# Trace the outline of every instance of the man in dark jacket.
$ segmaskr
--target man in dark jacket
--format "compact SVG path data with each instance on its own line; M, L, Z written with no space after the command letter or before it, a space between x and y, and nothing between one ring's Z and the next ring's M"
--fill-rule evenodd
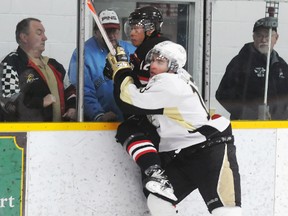
M266 70L269 39L269 28L265 24L267 18L262 18L254 23L253 34L253 38L254 42L245 44L237 56L234 57L228 65L225 73L216 92L216 98L221 104L231 115L231 120L237 120L241 119L250 120L262 119L261 109L264 105ZM273 48L277 41L279 36L277 32L277 28L273 27L271 37L271 48L269 73L267 97L268 112L264 113L264 119L281 120L288 120L288 65Z
M71 84L68 88L64 89L64 79L66 72L63 66L54 59L41 55L45 48L45 42L47 38L45 34L45 30L40 20L33 18L26 18L18 23L16 29L16 40L19 45L16 51L7 55L2 62L3 68L0 73L1 84L0 89L1 112L3 117L3 121L54 121L58 122L64 120L76 120L76 99L75 88Z

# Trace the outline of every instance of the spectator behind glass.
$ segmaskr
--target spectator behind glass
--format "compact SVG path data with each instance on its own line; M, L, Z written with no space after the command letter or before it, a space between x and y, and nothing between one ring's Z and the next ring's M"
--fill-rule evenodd
M225 73L216 92L216 98L221 104L231 115L231 120L237 120L241 119L250 120L254 120L258 119L258 112L259 106L263 105L264 101L265 83L265 79L267 59L269 39L269 28L264 25L268 18L261 18L254 24L253 33L253 42L245 44L237 56L234 57L228 65ZM272 28L271 49L268 86L267 102L270 111L267 115L268 119L277 120L284 119L288 119L288 112L287 108L288 104L288 68L287 64L274 49L274 48L279 36L276 28Z
M63 82L66 72L63 66L54 59L42 55L45 49L45 43L47 39L44 28L40 20L35 18L26 18L19 22L16 27L16 40L19 45L16 51L7 55L2 62L3 66L3 70L0 74L1 82L0 88L1 102L1 110L4 121L50 121L59 122L63 120L76 120L76 101L75 88L71 85L65 90Z
M106 61L106 57L108 53L108 49L99 30L95 24L94 30L94 35L85 42L84 79L84 115L86 121L104 121L108 122L113 121L122 121L123 119L122 114L116 104L113 95L113 82L104 76L103 73ZM129 43L121 40L119 40L120 36L120 24L119 19L115 11L111 10L104 10L99 13L100 21L106 31L107 35L113 46L117 46L117 44L124 48L127 55L134 53L135 47ZM75 49L71 58L68 73L72 84L77 85L77 65L76 58L77 54Z

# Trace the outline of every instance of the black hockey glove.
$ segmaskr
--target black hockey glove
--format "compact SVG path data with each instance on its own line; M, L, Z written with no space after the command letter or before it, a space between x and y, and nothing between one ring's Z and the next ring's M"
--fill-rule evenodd
M129 64L127 56L124 49L122 47L118 46L116 48L116 54L115 56L110 53L107 55L105 68L104 69L104 75L109 78L112 79L114 79L116 73L121 70L125 69L129 69L132 70L130 64Z
M107 58L106 57L106 62L103 72L104 76L111 80L112 80L113 72L110 64L109 63Z

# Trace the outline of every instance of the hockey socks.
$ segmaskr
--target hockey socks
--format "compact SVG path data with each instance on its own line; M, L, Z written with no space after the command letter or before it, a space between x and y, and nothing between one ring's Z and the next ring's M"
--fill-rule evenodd
M160 163L160 158L158 154L157 150L151 141L152 140L146 139L139 139L139 136L138 139L131 140L131 142L127 145L126 149L128 153L143 171L144 171L151 166L156 164L160 166L161 162Z

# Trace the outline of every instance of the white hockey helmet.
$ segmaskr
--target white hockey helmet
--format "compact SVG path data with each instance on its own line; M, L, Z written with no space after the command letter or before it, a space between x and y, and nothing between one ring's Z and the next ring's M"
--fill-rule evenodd
M160 43L159 43L152 48L148 53L146 56L146 62L149 63L151 62L154 55L158 55L157 56L166 58L168 61L168 70L170 71L177 72L178 68L182 68L186 65L187 56L185 48L179 44L175 43L171 41L164 41Z

